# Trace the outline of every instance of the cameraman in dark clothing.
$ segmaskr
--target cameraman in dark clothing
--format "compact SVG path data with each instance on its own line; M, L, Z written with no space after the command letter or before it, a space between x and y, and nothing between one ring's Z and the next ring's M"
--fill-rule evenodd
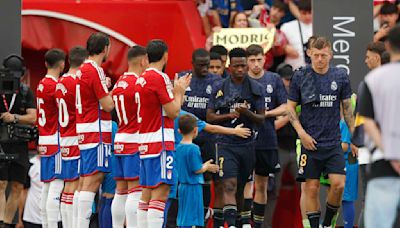
M7 141L7 138L3 131L7 131L7 126L15 124L28 125L33 125L36 121L36 104L33 92L28 86L21 83L18 90L12 94L4 94L3 90L0 93L0 114L0 129L2 134L0 136L0 151L2 151L6 154L16 154L16 159L10 161L1 159L0 162L0 211L0 218L4 223L5 227L7 227L11 224L18 206L19 198L24 186L29 168L28 146L28 142L21 140L13 140ZM11 183L10 193L6 202L5 193L7 186L9 180Z

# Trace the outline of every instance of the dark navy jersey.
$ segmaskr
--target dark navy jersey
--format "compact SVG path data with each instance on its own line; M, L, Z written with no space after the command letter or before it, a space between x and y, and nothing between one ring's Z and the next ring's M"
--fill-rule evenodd
M230 77L222 81L219 81L214 84L211 97L208 106L209 109L214 109L217 114L227 114L234 111L238 107L246 101L251 112L255 112L257 110L264 110L264 90L260 84L247 76L241 85L234 84ZM250 142L254 140L254 131L257 130L255 124L245 116L241 115L239 118L230 120L220 123L220 125L233 128L240 124L245 124L243 126L253 130L252 137L245 139L231 135L218 135L217 142L231 144L241 144Z
M223 80L218 75L209 74L205 77L200 77L193 75L191 82L189 86L186 90L184 97L184 102L182 106L182 109L197 116L200 119L204 121L206 120L207 105L212 92L212 87L215 81ZM179 75L183 75L187 73L191 73L191 71L190 71L179 74Z
M262 85L265 93L265 110L272 110L276 108L285 103L286 103L287 99L286 91L282 81L279 75L271 72L265 71L264 75L259 79L255 80ZM256 149L262 150L269 149L277 149L277 138L274 121L277 118L273 117L266 119L263 125L259 127L256 144Z
M352 93L349 78L344 69L331 66L326 74L322 75L315 73L310 66L308 66L296 71L293 76L290 86L288 99L302 105L301 106L300 123L301 123L305 131L317 141L317 148L327 148L335 146L339 144L341 139L340 128L340 102L351 97ZM309 90L317 91L315 95L308 92ZM311 96L315 98L313 102L309 102ZM309 79L313 79L311 84Z

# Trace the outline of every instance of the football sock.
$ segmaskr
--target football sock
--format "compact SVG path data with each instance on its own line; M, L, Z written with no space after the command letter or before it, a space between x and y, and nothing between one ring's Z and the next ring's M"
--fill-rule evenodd
M72 228L77 228L78 220L78 212L79 196L79 191L75 191L73 198L73 205L72 222Z
M112 202L111 208L112 220L112 227L115 228L123 228L125 220L125 208L127 196L127 195L126 191L125 193L122 192L120 193L115 194L114 198Z
M254 202L253 203L253 215L254 227L257 228L261 228L263 224L264 220L264 218L265 204L261 204Z
M314 212L307 212L307 215L311 228L319 228L319 222L321 214L321 212L320 211L316 211Z
M133 191L129 193L125 206L126 220L126 224L127 228L136 228L137 226L137 214L139 203L139 202L141 195L141 189L134 189Z
M48 226L51 228L56 227L58 227L58 224L60 212L60 199L62 191L64 187L64 182L61 180L56 179L51 182L50 183L49 188L46 205L47 217Z
M338 210L340 206L336 206L330 205L328 202L326 205L326 211L324 220L322 225L325 226L330 226L332 222L332 218L336 215Z
M145 202L140 200L139 203L137 214L138 228L147 228L148 226L147 216L149 204Z
M219 228L224 226L224 213L222 209L220 208L214 208L214 213L213 217L214 221L214 228Z
M79 195L79 199L78 218L78 228L88 228L89 226L90 220L92 213L92 208L94 200L96 194L94 192L84 191L80 191Z
M343 209L343 210L344 228L352 228L354 223L355 211L354 202L350 201L342 201Z
M226 205L223 209L224 216L224 220L227 222L228 226L228 227L235 226L236 222L237 214L237 206L235 205Z
M149 203L149 209L148 207L147 217L148 227L152 227L156 228L160 227L161 228L163 224L164 218L163 220L164 216L165 203L164 201L156 200L151 200Z

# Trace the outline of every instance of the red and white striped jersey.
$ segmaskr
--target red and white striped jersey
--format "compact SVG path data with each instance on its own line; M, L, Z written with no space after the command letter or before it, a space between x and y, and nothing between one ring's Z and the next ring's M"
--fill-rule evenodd
M54 76L50 75L46 75L39 83L37 87L36 93L37 99L37 109L39 137L38 148L38 152L43 156L51 156L58 152L58 116L57 114L58 112L55 94L57 80Z
M168 118L161 105L164 105L174 100L173 91L173 87L169 78L167 75L154 68L148 68L137 81L135 89L139 94L139 118L141 119L141 123L139 133L139 142L140 140L139 149L141 158L145 158L158 157L162 149L162 118L164 123L164 144L166 150L174 150L174 123L172 119Z
M112 132L111 114L99 109L100 107L99 100L109 94L106 84L106 77L102 68L93 61L87 60L81 65L80 69L77 73L76 100L76 120L77 124L76 126L79 139L79 148L82 150L96 147L100 142L100 133L102 136L102 143L111 144L111 130Z
M123 74L119 79L115 85L112 93L116 111L119 121L119 127L114 140L114 149L115 155L133 154L138 152L138 137L139 125L140 119L138 119L138 104L139 94L135 92L135 84L139 76L134 73L128 72Z
M58 109L59 130L60 134L60 149L63 159L78 159L80 154L78 144L78 136L76 130L76 108L75 104L76 88L76 76L71 74L64 74L59 80L56 89L55 96L57 101Z

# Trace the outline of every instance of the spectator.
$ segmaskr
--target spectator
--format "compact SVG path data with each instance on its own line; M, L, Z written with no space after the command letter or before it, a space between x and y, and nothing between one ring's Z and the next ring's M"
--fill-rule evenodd
M223 62L220 54L213 52L210 53L210 58L209 73L217 75L222 77L222 76L224 72Z
M247 28L249 27L249 23L248 18L246 14L242 12L238 12L234 13L230 22L229 28Z
M389 31L396 25L397 21L399 18L399 10L396 4L387 2L381 6L378 17L379 23L379 28L377 32L375 33L373 41L374 39L375 43L377 41L385 41L387 37Z
M212 47L211 46L210 52L214 52L219 54L221 56L222 64L222 69L223 71L222 78L227 78L229 76L228 72L226 68L226 64L227 60L228 51L224 46L220 45L216 45Z
M286 57L285 59L285 63L289 64L295 69L300 67L305 66L306 62L307 55L305 53L307 47L307 43L308 39L312 36L312 19L311 4L311 0L300 0L298 5L300 13L299 15L299 19L286 23L282 25L281 30L285 35L288 41L288 44L285 48Z
M367 45L366 57L365 62L369 69L371 70L376 68L380 66L382 61L383 53L385 53L385 47L383 42L373 42Z
M398 118L396 114L400 112L400 106L398 104L400 81L398 74L400 70L400 26L396 26L387 34L387 47L391 57L391 63L381 67L369 73L366 77L360 95L360 115L365 117L365 121L364 125L366 133L372 138L377 147L372 153L372 161L366 195L365 212L365 222L366 228L375 227L387 228L394 227L397 211L400 206L400 153L398 149L400 146L400 128Z
M211 27L212 27L211 23L209 19L209 16L212 16L214 26L221 27L221 24L220 19L218 14L215 10L211 11L210 8L212 5L211 0L196 0L197 4L197 8L201 17L203 25L203 26L206 36L209 36L211 33Z
M218 13L220 18L221 24L223 28L227 28L229 27L229 23L231 19L234 12L239 12L243 11L243 8L240 3L240 0L212 0L212 4L211 11L213 13Z

